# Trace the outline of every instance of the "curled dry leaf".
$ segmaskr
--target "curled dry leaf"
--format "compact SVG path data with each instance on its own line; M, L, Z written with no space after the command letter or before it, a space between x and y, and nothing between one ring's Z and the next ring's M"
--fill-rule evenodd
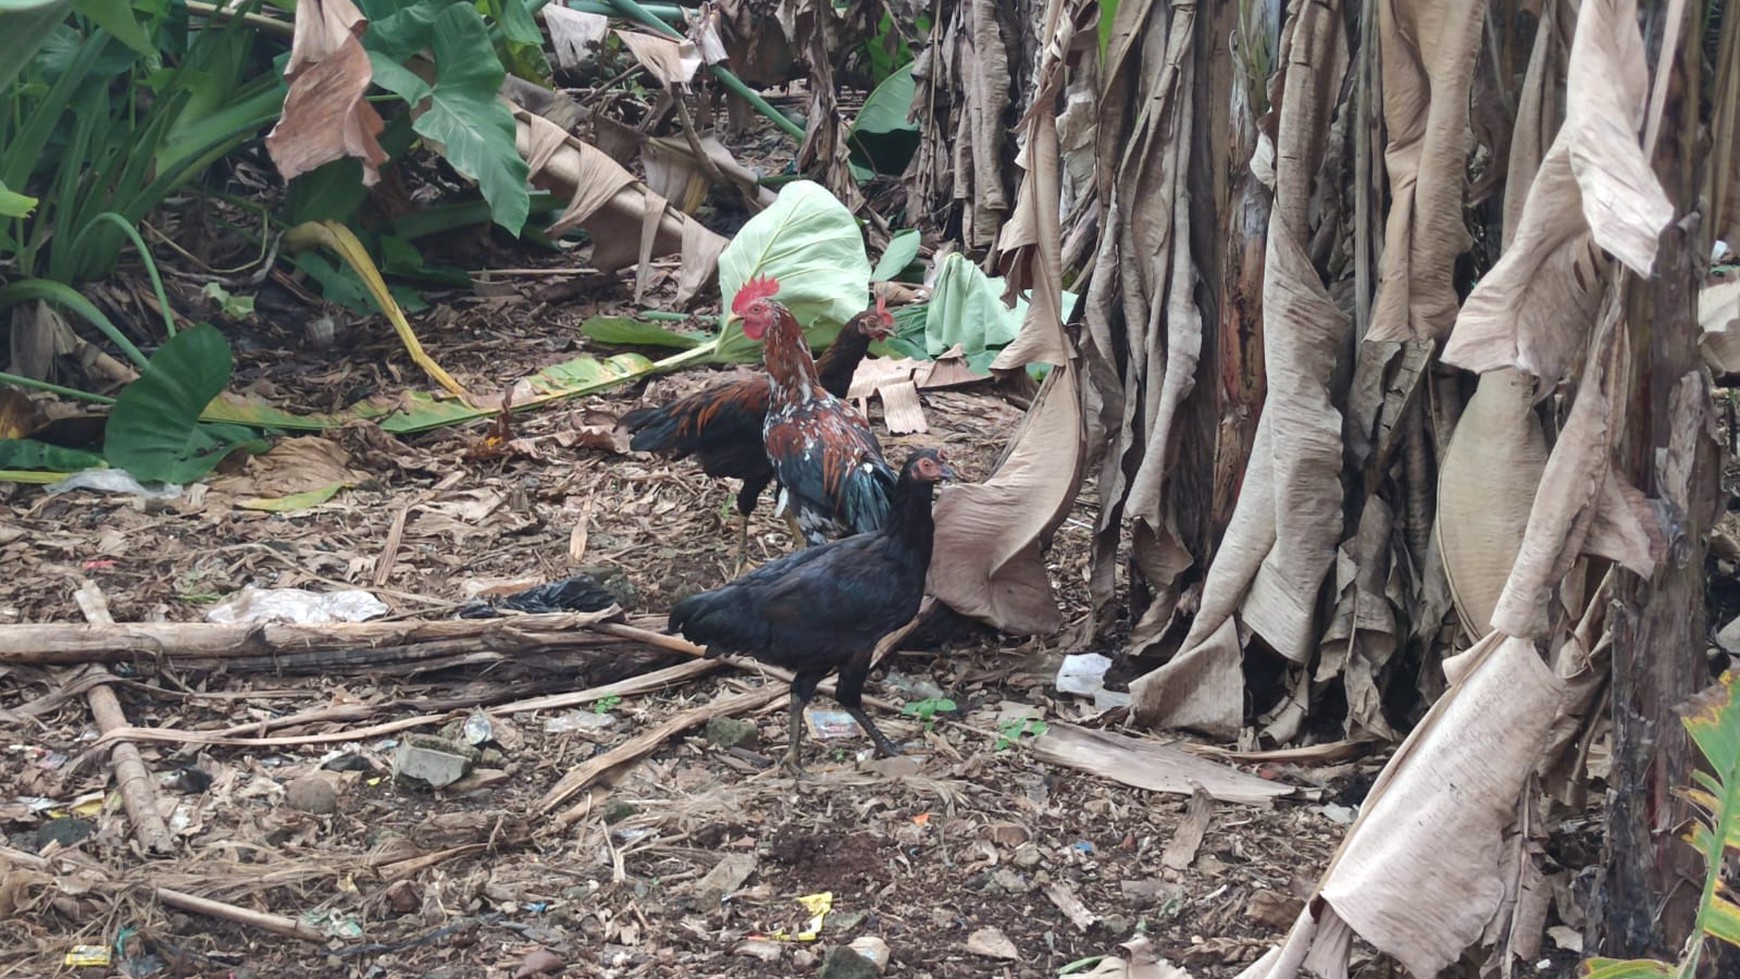
M605 272L613 272L641 260L642 254L680 253L684 257L676 301L683 304L700 291L717 271L718 257L727 241L686 215L667 206L663 198L635 179L634 175L596 147L572 137L561 127L524 109L514 109L518 149L526 159L534 185L571 198L569 205L547 232L554 238L576 227L584 227L595 242L592 263Z
M1033 296L1020 334L995 359L993 369L1015 369L1037 362L1053 365L996 471L982 483L944 487L935 506L936 544L927 583L929 593L963 614L980 618L1009 633L1053 633L1064 625L1044 564L1042 546L1067 514L1079 488L1085 449L1077 372L1063 328L1055 118L1042 111L1028 117L1027 170L1020 193L1034 202L1017 215L1023 226L1006 233L1005 241L1017 244L1005 259L1012 286L1031 285ZM1060 15L1060 4L1052 3L1049 15L1047 55L1039 74L1060 75L1075 25Z
M292 50L284 72L290 86L279 121L265 139L266 148L285 181L346 156L358 158L362 164L364 185L373 186L379 179L378 167L389 159L378 140L385 122L365 97L372 78L372 67L360 40L368 22L350 0L308 0L296 6Z
M610 29L610 19L604 15L578 11L561 4L549 4L541 12L550 36L551 44L557 65L565 69L572 69L593 63L597 52Z
M1657 237L1674 213L1645 157L1637 135L1649 82L1634 0L1598 0L1580 7L1568 71L1566 119L1530 187L1509 249L1466 299L1441 359L1477 373L1511 365L1551 382L1561 380L1581 356L1610 275L1602 248L1645 277L1654 264Z
M616 34L640 64L665 87L690 84L703 62L696 43L689 40L678 41L674 39L642 32L615 30Z
M1455 607L1467 635L1478 639L1491 628L1492 616L1516 558L1548 457L1547 439L1533 408L1534 386L1526 375L1513 369L1503 369L1483 374L1454 431L1439 472L1437 517L1434 528Z

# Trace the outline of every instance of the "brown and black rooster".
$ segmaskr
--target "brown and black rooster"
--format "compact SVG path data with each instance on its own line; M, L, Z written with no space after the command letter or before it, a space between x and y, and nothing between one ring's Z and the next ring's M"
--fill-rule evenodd
M731 318L742 320L744 336L763 343L763 361L770 384L770 401L763 428L763 439L779 490L778 511L793 519L808 544L879 529L887 516L895 474L883 458L881 449L862 413L824 388L801 328L790 310L774 299L779 287L775 279L759 278L748 281L733 298Z
M837 699L884 754L896 755L902 752L880 732L862 708L862 692L877 641L913 619L921 603L933 545L932 486L957 475L939 450L918 448L909 455L893 491L890 510L881 529L803 549L769 563L721 587L680 600L671 610L667 629L707 648L708 657L735 652L793 671L789 743L784 765L798 773L803 711L821 680L838 669Z
M743 522L737 552L742 556L750 517L762 492L776 475L762 435L772 394L766 374L710 387L665 404L640 408L625 414L618 424L632 435L630 449L655 453L675 461L693 455L708 476L743 480L735 503ZM834 396L843 399L871 341L885 339L893 332L894 321L880 296L873 307L850 319L814 366L822 387Z

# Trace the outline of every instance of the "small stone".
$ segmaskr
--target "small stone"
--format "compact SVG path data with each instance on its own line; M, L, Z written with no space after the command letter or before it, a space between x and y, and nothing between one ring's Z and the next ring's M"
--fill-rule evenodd
M740 747L753 748L759 746L759 731L754 723L737 718L725 717L714 717L707 722L705 734L708 741L719 748L726 749Z
M974 931L969 937L967 943L967 951L981 956L1012 961L1021 959L1021 954L1011 940L999 928L987 927Z
M881 938L874 936L860 936L849 943L847 947L855 951L861 956L871 962L878 973L885 970L889 962L891 953L887 943Z
M286 785L285 803L293 809L319 815L333 814L337 808L337 791L333 783L323 776L312 774L294 779Z
M390 885L385 893L386 900L396 913L405 914L418 910L422 902L417 886L409 880L401 879Z
M997 869L992 873L990 881L993 888L1000 890L1004 893L1013 895L1026 893L1032 889L1031 884L1019 872L1007 867Z
M876 979L879 973L877 966L869 959L850 947L836 945L828 949L817 974L819 979Z
M716 909L726 896L740 888L756 867L756 856L751 853L732 853L724 856L695 886L694 892L697 911L707 912Z
M799 948L793 952L793 965L802 969L806 969L814 965L816 960L815 954L808 949Z
M478 759L479 752L475 748L442 738L412 735L404 738L394 759L393 772L395 779L441 788L451 784L466 775Z
M1041 860L1041 855L1037 847L1030 843L1024 843L1017 847L1011 858L1011 862L1017 867L1023 869L1031 869L1039 864Z
M1027 828L1019 824L1013 823L1001 823L989 827L990 840L998 845L1008 847L1017 847L1029 840L1031 835Z

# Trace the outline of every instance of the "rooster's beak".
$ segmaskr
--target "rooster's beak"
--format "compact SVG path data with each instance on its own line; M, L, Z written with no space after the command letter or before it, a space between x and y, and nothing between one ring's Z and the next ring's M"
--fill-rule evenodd
M947 482L957 482L961 480L955 469L951 465L944 463L941 468L941 475L943 480Z

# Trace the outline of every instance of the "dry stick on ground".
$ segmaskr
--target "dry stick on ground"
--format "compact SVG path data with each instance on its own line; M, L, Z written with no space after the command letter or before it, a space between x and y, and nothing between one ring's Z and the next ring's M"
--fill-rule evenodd
M272 933L323 944L327 937L317 929L294 919L280 915L257 911L157 886L154 893L160 902L182 910L230 921Z
M505 653L597 644L597 633L590 628L619 613L614 607L594 613L550 613L483 619L379 621L308 625L284 623L205 623L201 622L96 624L59 623L11 625L0 631L0 665L64 665L94 662L109 663L159 659L177 665L193 661L219 661L325 652L406 648L405 657L416 658L410 647L428 643L470 643ZM456 652L452 645L440 648L442 656Z
M174 851L174 839L158 808L155 790L156 780L144 763L137 747L129 741L115 740L110 755L117 787L138 840L149 854L168 854ZM115 694L105 684L92 687L86 694L91 711L100 732L104 735L131 727ZM103 592L94 582L82 579L74 597L87 619L96 624L113 624Z
M274 737L233 737L237 731L258 730L258 725L252 724L216 731L192 731L150 728L125 727L106 733L94 744L98 747L118 739L231 747L278 747L358 741L415 728L439 725L453 718L458 711L445 711L389 721L365 727L309 735ZM568 693L542 696L504 704L492 709L493 713L508 714L589 704L610 696L629 696L650 692L721 669L726 664L717 660L697 660L612 683ZM300 723L307 723L309 718L303 717Z

